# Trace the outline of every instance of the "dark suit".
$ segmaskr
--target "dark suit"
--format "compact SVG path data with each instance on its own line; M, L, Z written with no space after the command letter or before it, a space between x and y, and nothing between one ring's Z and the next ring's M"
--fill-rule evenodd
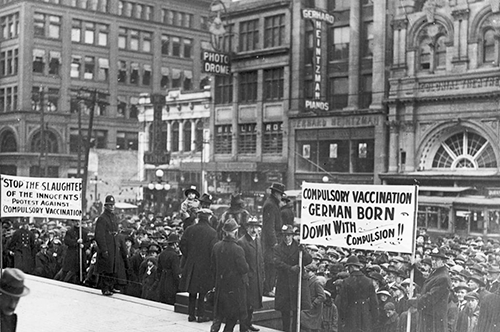
M281 213L279 205L279 200L271 194L264 203L263 208L262 243L264 254L265 271L264 294L272 291L276 283L276 269L273 262L273 249L276 244L279 243L279 236L281 232L282 222L281 217Z
M246 290L248 282L248 277L249 267L246 261L244 249L238 245L235 238L226 237L221 241L217 242L213 248L211 260L215 271L215 291L214 314L214 321L210 331L217 332L225 318L226 324L224 331L231 332L239 318L240 321L240 331L245 331L247 328L244 323L247 319L247 311Z
M208 291L214 287L214 280L211 271L211 252L214 245L217 241L217 232L211 227L207 221L200 219L198 223L187 228L181 238L180 243L180 249L183 255L184 265L182 268L182 275L180 289L189 293L189 297L188 312L190 316L195 316L196 306L197 306L196 316L201 317L205 316L204 297Z
M339 330L348 332L374 331L378 316L378 301L373 284L372 280L364 275L361 271L353 271L348 278L343 281L339 296Z
M159 254L158 259L158 272L160 276L159 289L159 301L168 304L175 304L175 300L176 294L179 288L180 276L181 272L180 265L180 260L179 255L174 248L168 247Z
M254 240L250 235L246 234L240 238L237 242L243 249L245 253L246 262L249 264L247 295L247 306L248 310L247 315L247 326L251 325L251 322L254 309L262 308L262 300L264 276L264 269L263 252L260 238L258 237Z
M444 266L438 268L430 274L424 283L421 292L421 296L418 297L416 301L417 308L419 312L418 329L419 332L443 332L447 330L448 317L448 300L451 287L451 282L447 268Z

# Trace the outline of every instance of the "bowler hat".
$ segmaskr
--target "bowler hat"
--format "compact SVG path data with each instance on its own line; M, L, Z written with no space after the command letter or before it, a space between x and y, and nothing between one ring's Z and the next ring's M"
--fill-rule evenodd
M354 255L352 255L348 257L347 260L344 265L348 266L350 265L354 265L359 267L363 267L363 264L360 263L358 257Z
M110 204L114 205L115 204L115 200L114 196L110 195L107 195L105 198L105 203L104 203L105 205Z
M484 287L485 285L485 283L482 277L478 275L472 275L468 277L468 280L472 280L478 284L479 285Z
M3 272L0 281L0 292L14 297L21 297L29 294L30 290L24 284L25 276L24 272L19 269L15 268L6 268Z
M205 193L200 197L199 201L202 203L211 204L213 203L212 195Z
M389 302L384 305L384 310L386 311L391 310L395 310L395 304L391 302Z
M232 218L227 221L226 222L223 226L223 231L227 232L231 232L237 229L238 229L238 225L236 221Z
M270 189L276 191L282 194L284 193L285 189L285 188L284 184L275 182L274 183L273 182L269 188Z
M464 282L459 282L453 289L455 292L461 289L465 289L468 293L470 291L470 287Z
M281 231L282 234L295 234L293 229L292 225L291 225L285 224L287 225L283 225Z
M172 243L176 243L179 242L179 236L175 233L171 233L168 237L167 242L168 244Z
M433 250L430 254L431 257L439 258L444 260L448 260L448 256L447 258L446 253L444 250L440 249L441 250Z
M250 217L248 221L247 222L247 226L257 226L261 227L262 225L262 223L255 217Z
M198 198L200 197L200 193L198 192L194 186L193 186L191 187L187 189L186 189L184 193L186 197L191 193L194 193L197 199Z

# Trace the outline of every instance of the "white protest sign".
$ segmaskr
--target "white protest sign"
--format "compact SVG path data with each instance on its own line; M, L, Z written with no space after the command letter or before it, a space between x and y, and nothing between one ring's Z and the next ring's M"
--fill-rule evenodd
M81 220L82 216L82 180L75 178L45 178L23 177L4 175L0 175L0 208L0 217L36 217L49 218L72 219Z
M352 249L390 251L406 253L413 253L415 234L415 215L417 208L418 186L360 185L346 185L302 182L302 204L300 234L302 244L328 245Z

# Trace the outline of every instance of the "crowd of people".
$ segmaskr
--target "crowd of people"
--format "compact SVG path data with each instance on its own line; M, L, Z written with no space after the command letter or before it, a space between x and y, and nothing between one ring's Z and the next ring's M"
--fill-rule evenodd
M431 238L423 229L417 232L415 255L300 244L298 230L294 222L293 203L285 194L285 185L273 182L259 219L247 212L241 195L233 195L230 207L218 218L210 208L212 197L208 194L201 195L195 188L187 189L178 214L172 219L147 214L119 221L114 213L115 198L109 194L105 199L103 213L94 221L53 221L38 224L28 219L2 219L3 266L43 277L99 288L104 296L111 296L116 292L174 305L177 292L188 292L188 321L193 322L212 321L211 331L217 332L225 322L224 331L232 331L239 321L241 332L260 330L253 324L253 313L262 307L263 296L274 297L274 308L281 313L282 331L297 331L299 317L301 331L379 332L404 332L409 324L412 332L500 332L500 242L495 239L449 235ZM297 305L300 296L300 311Z

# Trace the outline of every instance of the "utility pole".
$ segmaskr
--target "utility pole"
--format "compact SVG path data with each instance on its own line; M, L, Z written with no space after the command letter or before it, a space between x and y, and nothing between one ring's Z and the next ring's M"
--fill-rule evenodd
M85 144L85 157L82 181L82 211L85 212L87 207L86 192L87 194L88 167L90 150L93 128L94 115L96 108L100 105L108 105L109 103L104 100L101 100L101 98L106 98L109 94L101 92L96 89L89 89L81 88L80 91L86 92L86 96L82 96L78 97L82 100L91 103L89 118L89 122L87 134L87 138Z
M39 176L46 177L47 175L47 147L46 140L45 125L46 127L45 120L45 98L44 87L40 86L39 89L39 96L38 105L40 109L41 121L40 147L39 164Z

